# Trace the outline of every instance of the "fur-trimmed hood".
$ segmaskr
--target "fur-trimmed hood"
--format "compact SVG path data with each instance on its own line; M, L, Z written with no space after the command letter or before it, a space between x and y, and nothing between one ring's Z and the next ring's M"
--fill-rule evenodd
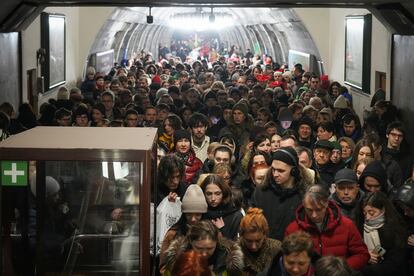
M217 275L221 275L225 270L227 273L227 275L241 275L244 268L244 264L243 255L241 248L234 242L230 240L223 238L219 238L215 253L209 258L209 262L213 267L213 272ZM191 249L191 246L186 238L187 237L181 237L173 241L165 253L165 268L170 271L174 265L175 261L176 261L178 256L187 250Z

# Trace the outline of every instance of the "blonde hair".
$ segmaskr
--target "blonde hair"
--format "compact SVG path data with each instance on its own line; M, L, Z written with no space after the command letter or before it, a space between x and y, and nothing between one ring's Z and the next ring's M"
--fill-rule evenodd
M201 185L206 178L208 176L213 174L209 173L203 173L205 174L201 174L198 179L196 183L196 185L201 186Z

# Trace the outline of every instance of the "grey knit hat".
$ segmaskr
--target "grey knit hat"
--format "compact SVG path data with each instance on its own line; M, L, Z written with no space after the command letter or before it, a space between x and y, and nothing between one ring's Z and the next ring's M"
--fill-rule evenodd
M207 203L204 194L202 190L198 185L194 184L190 185L189 185L183 197L182 202L182 213L206 213L207 211Z

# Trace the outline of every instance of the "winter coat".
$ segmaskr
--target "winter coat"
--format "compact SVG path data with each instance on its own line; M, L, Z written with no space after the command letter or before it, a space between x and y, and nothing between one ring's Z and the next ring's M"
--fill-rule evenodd
M158 206L164 198L168 196L171 191L167 188L165 184L161 183L158 183L158 189L156 197L156 206ZM187 189L187 187L189 186L182 182L180 182L177 189L174 191L177 195L179 197L182 199Z
M304 231L310 234L314 243L314 249L319 255L323 256L332 255L345 258L348 264L352 269L361 270L367 263L370 258L368 250L362 239L358 230L354 223L348 218L342 215L340 209L333 201L329 201L326 215L321 232L318 228L308 217L305 212L304 206L302 205L296 210L296 220L289 225L286 230L285 235L288 235L297 231Z
M189 185L195 183L194 180L195 176L199 174L199 169L200 171L203 165L203 164L201 160L197 158L193 150L189 150L191 151L187 154L183 155L181 154L176 152L175 155L184 162L185 166L185 183Z
M235 158L239 158L239 152L244 150L243 147L249 142L250 136L250 131L253 127L254 125L254 121L253 117L249 115L242 124L243 125L237 125L233 122L232 118L230 121L228 125L220 130L219 135L219 139L223 138L221 137L229 136L233 138L236 144Z
M255 207L262 208L269 225L269 237L274 239L281 240L283 239L283 234L286 228L295 218L295 210L302 202L302 195L298 185L291 189L283 189L271 179L270 181L261 187L256 187L252 199L252 205Z
M360 128L356 128L354 132L353 132L351 136L347 136L342 126L339 130L339 133L338 138L345 137L351 138L356 144L362 137L362 129Z
M243 195L243 205L247 208L252 206L252 197L255 190L256 186L252 179L249 177L248 179L244 180L241 184L241 188Z
M213 275L220 276L236 276L241 275L244 268L243 254L240 248L237 244L232 241L228 240L224 238L219 238L214 254L209 258L209 263L212 267ZM180 255L187 250L191 249L191 245L185 237L181 237L172 242L165 255L165 270L164 275L171 275L170 272L173 267L175 262Z
M381 153L383 162L386 166L387 174L389 178L392 183L393 187L398 187L402 184L404 180L411 176L412 168L412 162L409 149L406 147L399 149L401 150L396 150L387 148L387 145L382 145L383 149ZM389 173L388 167L392 164L388 164L391 160L395 161L398 165L399 169L396 171L402 175L397 174L398 178L395 177L396 172L392 173L394 174ZM398 167L394 164L393 164L393 170Z
M242 238L239 240L239 244L244 255L244 260L245 266L243 275L248 276L263 276L267 274L275 258L281 250L281 242L277 240L266 238L260 250L255 253L251 253L243 244Z
M187 222L185 218L185 215L183 214L177 223L172 226L171 227L167 232L164 237L161 247L160 252L160 266L165 263L165 255L167 250L173 241L181 237L183 237L187 234L188 228Z
M397 237L393 228L395 226L385 223L384 226L379 229L378 230L379 237L381 242L381 247L387 250L381 262L376 264L368 264L362 271L365 276L377 276L400 275L406 275L407 252L405 244L408 236L401 237Z
M238 232L241 220L243 216L239 209L234 206L233 203L231 203L224 205L222 204L215 208L209 206L207 213L203 214L203 219L213 220L221 217L224 222L224 226L220 230L220 231L224 237L233 240L237 239Z
M345 166L337 164L339 165L333 164L330 160L327 164L320 166L315 163L315 168L319 175L321 184L324 188L329 189L332 183L334 183L334 177L337 171L338 171L344 167Z
M209 127L206 132L206 135L210 137L210 142L218 142L219 140L219 134L221 129L225 127L227 125L224 119L220 119L217 123ZM202 161L204 161L203 159Z

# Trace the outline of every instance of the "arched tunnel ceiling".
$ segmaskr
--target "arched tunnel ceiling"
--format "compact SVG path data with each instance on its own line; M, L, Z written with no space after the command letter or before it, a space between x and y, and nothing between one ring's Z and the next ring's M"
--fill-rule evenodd
M275 58L278 63L287 63L289 49L312 54L316 60L320 60L320 54L309 33L292 8L249 8L215 7L214 13L221 13L232 14L234 25L218 31L219 38L228 48L232 45L238 45L243 53L249 48L258 50L260 44L260 54L267 54ZM154 24L146 24L146 18L149 8L141 7L122 7L116 8L102 27L90 50L90 54L111 49L115 50L115 58L119 63L124 58L144 49L153 53L154 57L158 57L158 44L169 46L175 30L169 26L167 20L175 14L194 13L195 7L190 8L178 7L154 7L151 12L154 18ZM210 8L204 8L203 12L210 13Z
M0 32L9 32L25 30L44 8L52 6L109 6L168 7L212 6L219 7L252 7L256 8L263 7L283 8L300 7L333 7L364 8L368 9L393 30L393 32L400 34L414 34L414 1L410 0L261 0L257 1L245 0L150 0L119 0L115 1L111 0L2 0L0 6ZM394 26L395 22L401 22L406 27ZM384 10L392 16L379 16Z

